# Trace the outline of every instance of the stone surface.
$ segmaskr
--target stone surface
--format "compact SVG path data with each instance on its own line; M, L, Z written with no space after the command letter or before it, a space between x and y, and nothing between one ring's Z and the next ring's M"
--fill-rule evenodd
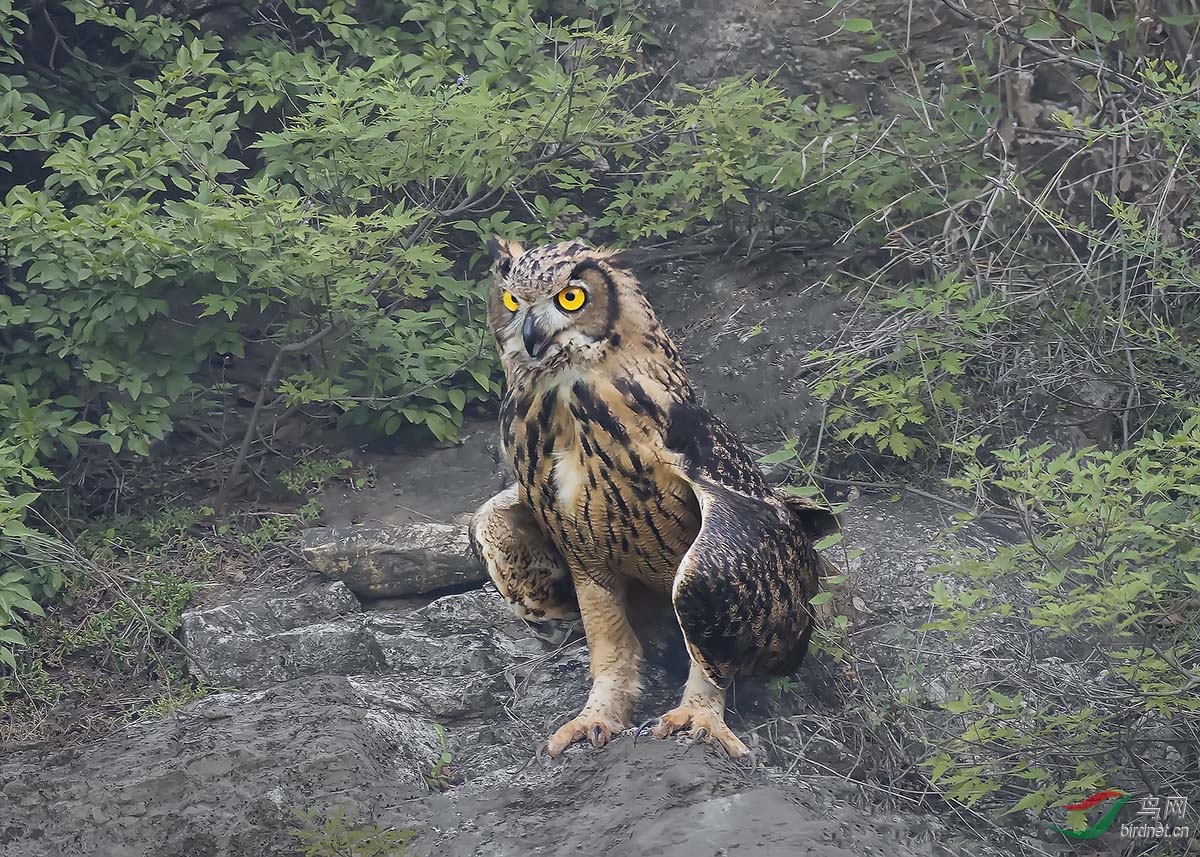
M181 625L182 640L208 681L221 686L248 687L309 675L368 673L383 667L383 655L366 628L357 599L342 582L336 582L287 596L244 593L232 599L185 611Z
M363 695L352 681L331 678L287 683L267 692L228 694L189 707L171 720L131 726L83 750L60 752L50 761L31 751L0 760L8 812L0 827L0 857L291 857L299 853L296 828L313 828L340 814L346 825L413 831L416 839L405 853L414 857L504 857L522 855L735 855L838 857L919 857L953 853L990 854L977 842L962 852L930 845L932 835L949 845L955 833L930 816L865 810L858 805L854 789L833 783L804 788L781 782L766 771L746 772L707 749L676 741L619 739L603 751L575 748L556 761L540 761L440 794L430 794L422 779L440 754L436 733L394 700L387 709Z
M0 759L5 811L0 818L0 857L91 857L203 857L295 854L294 840L286 831L297 824L296 812L325 811L332 805L379 806L428 793L423 780L441 751L431 724L411 714L417 705L401 696L368 702L349 679L338 677L294 680L263 691L220 694L195 703L166 719L133 724L85 747L57 751L25 750Z
M867 18L889 46L905 50L912 60L935 67L965 45L973 28L935 0L856 0L852 3L831 4L814 0L647 0L644 6L647 19L661 46L647 53L654 66L673 79L705 87L722 78L749 74L761 79L772 75L776 84L796 93L817 93L829 100L843 99L877 106L894 92L896 74L904 70L900 62L866 63L860 58L881 48L865 34L848 31L843 22L850 18ZM964 4L996 17L996 8L979 0L967 0Z
M954 834L932 817L863 810L852 789L833 784L802 788L778 782L763 771L747 772L710 751L675 742L621 740L598 753L588 749L569 750L560 762L532 765L517 774L503 791L490 784L473 785L420 803L406 821L419 833L411 853L425 857L499 857L601 855L620 857L707 857L743 855L758 857L869 857L993 853L985 846L972 842L969 849L953 850ZM930 843L934 835L942 840L943 847Z
M534 755L550 731L579 710L588 694L587 655L577 623L548 623L534 628L516 619L491 587L446 596L412 612L379 609L360 612L340 582L292 595L255 595L189 612L188 641L224 673L271 682L271 673L245 655L254 642L270 654L291 637L304 638L311 651L338 648L352 629L377 659L365 674L333 650L320 668L360 674L296 678L261 689L220 694L189 705L164 720L133 724L100 741L72 749L26 749L0 758L0 781L7 812L0 822L0 857L59 857L63 854L123 857L295 857L298 813L323 818L343 809L349 818L416 832L410 855L632 854L879 855L987 854L979 842L955 846L956 829L923 814L893 814L866 809L856 786L836 786L862 763L861 754L820 730L843 713L826 660L812 657L798 676L795 689L782 697L761 680L738 683L728 719L766 764L753 773L736 768L708 748L624 734L602 752L580 745L552 763ZM865 549L849 568L864 607L859 637L867 655L881 661L928 616L934 536L951 509L908 496L901 502L863 498L846 515L846 545ZM640 599L636 624L647 648L646 686L634 720L650 719L674 705L687 670L678 630L658 604ZM971 528L960 536L986 546L993 536ZM919 656L935 664L938 653L928 639ZM426 777L450 790L430 795Z
M465 525L460 524L412 523L393 526L349 525L308 529L303 533L302 550L305 560L316 570L328 578L340 581L361 597L380 598L427 594L481 583L487 579L486 569L471 554Z
M582 708L590 685L586 651L579 622L552 622L533 627L514 617L499 595L490 588L442 598L407 616L373 615L369 626L388 663L387 674L364 679L362 684L385 697L397 689L418 698L433 717L454 727L447 729L447 741L454 757L457 776L468 779L528 761L547 734ZM634 717L651 718L673 706L687 673L687 659L677 627L649 611L636 622L648 651L644 697Z

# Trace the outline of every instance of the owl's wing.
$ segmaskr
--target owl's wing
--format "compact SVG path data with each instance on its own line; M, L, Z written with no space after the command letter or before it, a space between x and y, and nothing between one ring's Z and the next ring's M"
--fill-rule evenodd
M546 539L528 507L520 498L517 486L513 485L491 498L473 516L469 526L470 543L477 556L483 561L494 584L519 617L532 621L578 617L578 606L569 572L557 549Z
M678 456L676 470L693 489L701 510L701 529L677 569L671 598L690 653L712 682L723 687L739 674L786 673L796 670L807 648L812 628L812 612L808 601L817 593L824 562L813 546L814 539L837 528L835 514L806 500L788 501L773 494L751 456L728 426L695 403L680 403L672 406L666 447Z

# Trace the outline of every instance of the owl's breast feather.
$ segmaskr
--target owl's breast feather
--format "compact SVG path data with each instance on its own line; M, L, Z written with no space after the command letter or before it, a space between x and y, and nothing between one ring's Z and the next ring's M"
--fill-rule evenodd
M587 472L582 457L582 451L577 445L557 450L553 453L554 462L553 471L556 489L556 500L561 511L569 517L574 518L582 503L587 484Z

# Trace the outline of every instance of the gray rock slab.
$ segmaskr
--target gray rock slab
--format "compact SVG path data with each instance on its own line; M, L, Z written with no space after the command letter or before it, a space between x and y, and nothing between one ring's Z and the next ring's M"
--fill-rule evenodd
M307 529L302 535L302 554L311 567L328 578L341 581L355 593L366 598L399 597L424 594L481 583L487 579L486 570L470 552L466 527L460 524L415 523L393 526L345 525Z
M296 854L294 838L286 831L297 824L297 814L338 805L374 808L427 792L423 778L440 754L440 743L429 722L414 714L418 704L399 696L368 702L348 678L297 679L262 691L220 694L190 705L166 719L133 724L86 746L56 751L28 749L0 758L0 780L5 810L0 820L0 857L61 857L67 855L114 857L243 857Z
M303 676L325 674L342 675L373 672L383 667L383 655L366 628L358 600L342 582L336 582L291 595L248 594L185 611L181 623L181 639L208 682L223 686L246 688Z

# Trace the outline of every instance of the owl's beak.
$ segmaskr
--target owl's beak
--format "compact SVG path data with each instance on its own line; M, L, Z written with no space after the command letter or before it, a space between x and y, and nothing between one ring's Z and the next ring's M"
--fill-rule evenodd
M522 335L525 349L531 358L538 360L544 355L552 343L552 341L543 330L538 327L533 312L527 312L522 329Z

